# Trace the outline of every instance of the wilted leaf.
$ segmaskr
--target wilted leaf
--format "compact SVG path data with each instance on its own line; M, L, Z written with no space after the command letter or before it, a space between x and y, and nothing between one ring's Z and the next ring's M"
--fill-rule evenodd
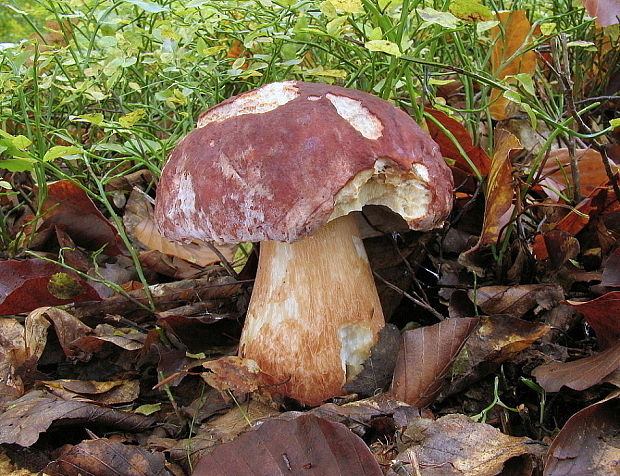
M435 325L407 331L403 333L392 384L391 393L396 399L417 407L423 407L431 404L439 392L450 367L464 343L478 322L478 318L455 318L443 321Z
M9 315L32 311L38 307L65 304L75 302L99 300L100 296L88 283L75 276L69 275L65 269L55 264L39 259L29 259L24 261L12 260L0 261L0 315ZM77 285L82 292L67 298L53 294L55 288L49 286L53 276L59 273L69 276Z
M484 313L489 315L504 314L516 317L521 317L533 308L535 313L541 310L548 310L555 306L564 296L564 292L560 285L554 284L532 284L530 285L504 286L485 286L468 292L469 298L481 308Z
M559 362L553 362L536 367L531 373L536 378L539 385L549 392L557 392L564 386L577 390L584 390L603 381L606 377L615 371L620 367L620 341L601 353L574 361L565 363Z
M495 132L496 145L489 172L485 196L485 212L482 232L478 242L473 248L459 255L459 262L481 276L485 275L485 266L481 266L476 259L476 255L485 247L496 244L505 227L509 222L514 208L513 199L515 191L513 182L512 167L510 160L510 153L514 150L520 149L521 145L516 137L507 131L500 129Z
M596 334L598 342L601 348L608 348L620 340L620 291L617 291L608 293L593 300L585 302L569 301L566 302L584 315L588 323L594 330Z
M88 424L96 424L127 431L143 431L151 427L154 423L153 419L142 416L106 408L83 402L63 400L43 391L33 391L12 402L6 411L0 415L0 444L16 444L27 447L35 443L38 439L40 434L51 428L73 425L82 427Z
M523 73L533 75L536 67L536 54L533 50L525 51L528 41L532 41L530 34L531 26L524 9L497 13L497 18L503 26L492 28L492 38L494 42L491 59L491 67L497 78L501 79ZM489 109L494 120L506 120L510 115L507 111L509 100L504 97L502 91L494 88L491 93L491 99L492 103Z
M499 430L487 424L473 422L468 416L454 414L442 417L435 421L423 418L411 420L407 428L399 439L400 453L397 459L413 475L418 468L429 468L417 474L449 476L493 476L502 474L507 461L513 458L519 458L519 467L527 467L526 460L541 457L545 450L544 446L524 437L515 437L502 434ZM392 476L396 473L387 473Z
M84 441L63 451L62 455L52 462L44 469L44 473L53 476L83 476L87 475L106 476L169 476L173 474L166 470L164 453L151 453L137 446L124 445L123 443L105 438L100 438L92 441Z
M620 432L620 400L616 397L589 406L574 414L566 423L554 440L549 450L544 475L549 476L572 476L617 474L617 470L620 466L620 448L617 442L617 437Z
M202 373L202 378L211 386L223 392L230 390L241 393L250 393L256 391L261 387L269 385L273 383L273 379L265 373L261 371L257 363L253 360L235 356L229 356L203 363L203 367L211 371L211 372Z
M583 5L587 10L589 15L597 18L597 23L604 27L610 26L619 23L620 11L620 3L616 0L582 0Z
M257 430L244 433L234 440L220 445L200 460L194 471L192 476L224 476L280 474L310 474L350 476L379 476L383 474L372 454L364 442L341 424L333 423L309 414L305 414L293 420L273 420L263 423Z
M475 146L470 135L463 125L443 112L428 107L424 110L448 130L452 134L463 149L478 171L482 176L486 176L489 172L491 161L484 149L479 146ZM471 167L468 163L463 155L449 137L431 120L427 118L426 122L429 132L434 141L438 143L442 155L455 161L455 167L469 175L473 173Z

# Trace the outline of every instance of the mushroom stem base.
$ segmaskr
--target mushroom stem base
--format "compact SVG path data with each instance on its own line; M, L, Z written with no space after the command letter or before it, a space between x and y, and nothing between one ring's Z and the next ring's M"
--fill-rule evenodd
M385 324L372 273L365 250L353 217L350 215L331 221L314 235L294 243L268 242L262 243L256 280L240 344L240 355L255 360L264 371L283 384L275 386L276 391L307 405L317 405L326 400L343 394L342 386L361 371L363 362L369 357L371 348L376 343L378 333Z

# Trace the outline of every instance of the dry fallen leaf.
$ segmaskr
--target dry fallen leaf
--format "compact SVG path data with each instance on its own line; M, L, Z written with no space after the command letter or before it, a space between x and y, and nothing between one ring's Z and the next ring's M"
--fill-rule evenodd
M309 414L304 414L293 420L271 420L264 423L256 430L245 433L228 443L221 444L200 460L194 471L193 476L216 476L308 474L350 476L382 476L382 472L369 449L363 441L344 426Z
M468 416L454 414L442 417L435 421L423 418L411 420L408 426L398 440L400 453L397 459L410 474L446 476L493 476L503 474L504 466L511 458L520 458L518 467L523 468L538 458L542 457L545 449L542 445L528 438L508 436L488 424L473 422ZM394 476L398 473L392 472L387 475Z
M527 16L525 10L497 12L497 20L503 25L495 27L490 31L494 42L492 50L491 63L492 70L498 79L522 73L533 75L536 68L536 54L532 49L524 50L528 42L532 42L530 35L531 26ZM491 95L492 102L489 109L494 120L504 120L511 116L509 109L510 101L502 96L503 90L493 89Z
M434 325L408 331L403 333L392 384L391 393L396 399L417 407L423 407L431 404L441 389L450 367L465 341L478 323L478 318L451 318Z
M617 397L607 399L589 406L571 416L553 442L549 450L544 475L551 476L617 475L620 467L620 446L617 441L620 430L620 401Z
M480 307L484 313L491 315L505 314L515 317L521 317L531 310L536 313L543 309L548 310L554 307L564 296L564 290L557 284L533 284L529 285L505 286L487 286L481 287L476 290L471 290L468 294L470 299Z
M478 242L473 248L459 255L459 262L479 275L484 277L486 265L478 259L477 255L485 248L491 245L495 245L503 232L505 227L510 221L514 207L513 202L515 191L513 180L513 172L510 157L512 151L520 149L521 145L516 137L506 130L498 129L495 133L495 148L488 175L485 196L485 206L483 228Z
M113 405L132 402L138 398L140 388L140 384L138 380L118 380L101 382L95 381L61 379L50 381L40 381L41 384L48 388L50 392L66 400L74 399L84 402L90 402L105 405Z
M204 367L212 372L205 372L201 374L206 383L222 392L231 391L241 393L249 393L257 391L262 387L268 386L274 383L272 378L261 370L257 363L253 360L235 356L228 356L203 363ZM277 387L272 390L277 392Z
M84 441L63 451L62 455L52 462L44 469L44 473L50 476L84 476L88 475L99 476L169 476L173 474L166 470L164 453L151 453L139 447L127 445L117 441L113 441L106 438L101 438L96 440Z
M553 362L536 367L531 373L537 380L538 384L548 392L558 392L564 386L577 390L584 390L603 381L608 376L620 367L620 340L615 345L600 353L592 356L569 362L564 363L560 362Z
M24 328L17 320L8 318L4 319L0 319L0 404L18 398L23 394L24 388L23 381L16 371L20 367L25 363L29 356L26 350L26 345L24 337Z
M86 424L96 424L127 431L143 431L153 426L155 420L148 417L97 406L87 403L75 401L66 401L43 391L33 391L12 402L6 411L0 415L0 444L15 444L26 447L30 446L38 440L40 434L51 428L73 425L82 427Z

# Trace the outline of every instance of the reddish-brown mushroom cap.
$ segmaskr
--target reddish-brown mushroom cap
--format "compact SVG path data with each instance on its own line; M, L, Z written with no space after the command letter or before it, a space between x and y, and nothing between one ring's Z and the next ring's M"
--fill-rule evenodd
M184 241L195 239L220 242L275 241L293 242L311 234L333 218L361 208L365 203L386 205L404 217L412 229L427 230L440 225L450 211L452 203L452 175L431 138L403 111L386 101L363 92L330 85L289 81L270 84L227 100L201 115L197 128L184 138L172 153L162 172L156 203L156 220L162 233L169 238ZM385 190L366 184L388 185Z

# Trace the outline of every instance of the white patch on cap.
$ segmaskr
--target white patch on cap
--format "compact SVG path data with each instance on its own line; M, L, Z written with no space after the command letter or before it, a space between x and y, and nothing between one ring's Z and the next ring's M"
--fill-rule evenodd
M405 171L388 159L380 159L375 162L374 168L361 171L336 194L333 211L330 220L343 216L353 211L361 211L364 205L382 205L387 207L398 214L408 222L422 217L428 213L431 196L428 186L429 173L426 167L420 164L415 164L410 171Z
M335 107L338 114L346 120L353 127L365 137L374 140L379 139L382 135L383 126L380 120L374 115L359 101L345 96L341 96L328 93L326 96Z
M215 107L199 118L197 126L199 128L203 127L212 122L220 122L228 119L234 117L247 114L260 114L268 112L277 108L293 100L300 95L294 81L271 83L257 89L241 95L231 102Z
M307 100L312 101L317 101L321 99L321 96L317 96L311 95L313 96L309 96L308 95Z

